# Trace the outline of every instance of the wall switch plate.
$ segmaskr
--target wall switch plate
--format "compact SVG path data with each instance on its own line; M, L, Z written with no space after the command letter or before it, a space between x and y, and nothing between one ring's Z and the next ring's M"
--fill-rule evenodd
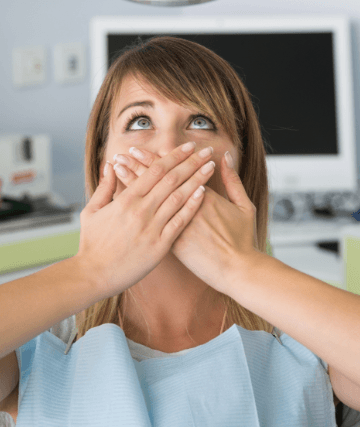
M14 86L19 88L22 87L37 85L45 83L46 77L46 49L42 46L32 46L34 47L14 48L13 51L13 82Z
M85 46L79 42L78 43L56 44L54 51L54 71L55 81L60 84L73 83L77 83L83 81L85 77Z

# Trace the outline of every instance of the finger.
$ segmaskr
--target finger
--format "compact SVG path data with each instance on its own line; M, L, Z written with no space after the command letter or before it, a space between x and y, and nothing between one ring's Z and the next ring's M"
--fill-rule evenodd
M245 209L256 212L256 208L251 201L248 196L238 173L233 169L229 169L226 165L225 155L223 156L221 166L221 173L222 179L225 185L226 192L228 196L230 201L236 205L239 209Z
M150 166L155 160L161 158L153 153L143 150L139 154L144 153L144 157L142 160L138 155L139 151L135 147L131 147L129 151L132 155L120 154L114 156L114 161L126 166L129 169L138 177L142 175Z
M165 179L173 180L182 175L180 171L184 170L184 166L179 166L183 161L185 165L185 169L189 174L194 172L194 168L204 164L206 160L210 157L210 154L205 157L201 157L197 154L190 161L189 158L192 154L196 145L194 141L189 143L185 143L175 149L167 155L154 161L144 174L138 178L134 184L129 188L127 193L132 197L142 198L150 192L152 192L151 196L146 198L152 203L151 197L156 197L158 203L161 203L170 193L175 184L169 186L169 182ZM163 180L164 176L174 168L178 170L168 177ZM190 151L187 150L189 144L191 146ZM161 180L162 182L159 187L157 185ZM156 204L152 206L157 209ZM162 192L158 190L162 187Z
M107 175L102 178L97 187L90 200L81 213L81 217L86 217L90 213L94 213L96 212L108 204L113 200L113 196L116 190L116 176L110 170L113 165L109 162L108 170Z
M133 157L144 165L148 167L150 167L152 163L156 160L161 158L159 156L151 152L144 150L140 150L135 147L130 147L129 152Z
M132 152L130 157L129 155L130 163L128 167L138 176L141 176L145 172L147 168L149 168L154 161L161 158L161 157L153 153L149 152L145 150L141 150L139 155L139 150L132 146L128 152ZM141 153L143 153L145 157L142 156Z
M142 175L142 174L149 168L141 163L143 160L145 164L150 166L153 161L160 158L159 156L153 153L142 150L145 155L145 159L138 160L130 155L122 154L118 154L114 155L114 161L118 162L114 164L114 168L115 174L123 184L127 187L138 177ZM123 175L119 173L122 171ZM136 147L130 147L134 149ZM130 149L132 153L134 151ZM120 165L123 168L119 168Z
M117 177L126 187L129 187L133 181L134 182L138 177L138 176L123 164L116 163L114 166L114 170Z
M123 166L134 173L136 176L140 176L149 168L142 164L137 160L129 155L123 154L119 155L119 154L114 156L114 161L118 164Z

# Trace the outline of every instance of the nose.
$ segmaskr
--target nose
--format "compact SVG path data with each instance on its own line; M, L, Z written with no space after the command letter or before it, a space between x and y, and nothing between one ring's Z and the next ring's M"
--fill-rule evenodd
M165 133L158 138L153 148L161 158L165 156L181 145L187 142L194 140L195 139L190 139L184 135L174 134ZM196 152L196 146L195 149Z

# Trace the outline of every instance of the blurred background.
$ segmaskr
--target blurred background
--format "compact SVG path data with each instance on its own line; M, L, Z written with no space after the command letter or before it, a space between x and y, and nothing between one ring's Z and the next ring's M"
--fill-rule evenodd
M205 45L230 62L251 92L266 144L271 196L269 211L268 253L296 268L338 287L360 294L360 286L351 280L359 265L360 169L360 1L242 0L181 1L83 0L55 2L14 0L0 5L0 51L3 55L0 65L0 190L2 197L0 212L0 284L31 273L77 253L80 227L79 214L84 205L84 157L86 125L93 102L115 53L129 45L140 35L142 39L159 34L173 34Z

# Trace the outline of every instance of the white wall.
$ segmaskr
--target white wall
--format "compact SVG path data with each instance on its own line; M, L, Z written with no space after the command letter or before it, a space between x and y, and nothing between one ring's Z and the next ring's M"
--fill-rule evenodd
M22 133L27 134L44 133L49 134L52 140L52 149L53 189L61 195L68 203L83 202L84 186L84 164L85 132L90 109L90 71L89 20L96 15L141 15L148 16L169 15L216 16L220 14L257 15L320 14L346 14L352 21L352 31L356 126L357 144L360 148L360 47L360 0L328 0L324 1L294 0L217 0L202 4L183 7L157 7L133 3L126 0L63 0L59 2L40 0L14 0L6 2L3 0L0 9L0 133ZM48 77L44 85L18 89L14 87L12 81L12 49L18 47L35 46L42 45L46 47L48 55L47 62ZM66 86L57 84L54 79L52 59L53 49L57 43L83 42L86 47L87 59L87 74L85 80L81 83ZM360 150L358 149L358 163L360 166Z

